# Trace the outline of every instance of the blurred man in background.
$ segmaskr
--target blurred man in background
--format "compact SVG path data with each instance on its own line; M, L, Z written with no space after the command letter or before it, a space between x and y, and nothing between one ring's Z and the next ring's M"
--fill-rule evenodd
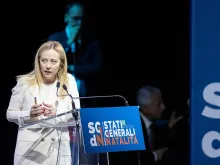
M66 26L64 30L55 33L49 36L48 40L52 40L59 41L65 49L67 55L68 65L68 70L76 79L80 97L81 96L85 96L89 94L95 94L97 89L96 85L98 80L98 76L102 65L102 58L100 46L98 40L90 36L92 35L87 33L88 32L87 27L83 27L84 10L84 6L79 2L77 1L67 5L65 12L64 19Z

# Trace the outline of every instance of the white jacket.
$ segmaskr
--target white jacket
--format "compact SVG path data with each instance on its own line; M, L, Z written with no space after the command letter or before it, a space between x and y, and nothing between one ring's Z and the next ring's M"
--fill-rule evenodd
M30 120L30 114L31 106L34 105L34 97L38 98L37 99L38 103L42 103L43 101L54 104L58 102L57 109L57 114L63 113L72 109L71 98L67 96L63 100L59 97L57 97L56 93L57 89L56 85L57 81L52 84L48 85L43 84L39 90L38 86L34 87L29 87L22 82L18 81L16 85L12 90L12 94L6 115L9 122L14 122L19 125L19 131L18 131L16 147L14 155L14 165L40 165L56 165L58 150L60 146L59 155L59 164L66 165L71 165L71 156L69 140L70 140L69 136L68 127L63 127L61 132L61 128L51 128L47 129L43 128L36 128L40 126L36 124L25 128L21 128L22 118L25 122ZM68 74L69 83L68 88L69 93L74 97L79 97L79 96L75 79L71 74ZM68 119L64 116L58 117L51 120L53 124L63 122L65 123ZM79 99L74 99L75 105L77 109L80 109L80 103ZM59 146L59 138L61 134L61 142ZM43 115L39 119L45 118ZM32 126L36 126L35 130Z

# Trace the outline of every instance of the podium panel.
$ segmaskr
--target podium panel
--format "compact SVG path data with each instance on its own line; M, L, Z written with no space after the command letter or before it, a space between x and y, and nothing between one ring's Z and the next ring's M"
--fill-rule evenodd
M140 117L138 106L122 106L120 107L112 107L90 108L82 108L80 111L81 120L86 153L102 153L111 152L130 151L145 150L144 138L143 135Z
M19 118L19 133L17 139L17 144L15 152L15 157L14 161L16 165L53 165L102 165L102 163L99 163L99 154L85 154L80 120L75 120L73 113L73 111L69 111L69 112L57 115L57 116L47 118L39 117L39 119L35 121L31 120L27 118ZM107 158L105 162L107 162Z

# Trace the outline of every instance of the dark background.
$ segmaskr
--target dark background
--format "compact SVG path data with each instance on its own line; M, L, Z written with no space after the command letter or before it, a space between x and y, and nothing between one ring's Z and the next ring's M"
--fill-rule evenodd
M103 77L100 82L99 95L116 94L120 94L126 97L130 105L135 105L135 100L137 89L146 84L150 84L160 88L162 90L164 99L167 109L165 119L171 110L177 109L184 105L189 95L189 71L190 67L189 56L189 2L184 0L174 1L132 1L126 1L122 2L106 0L90 0L84 1L86 5L86 24L96 31L97 35L100 39L103 53L104 62L105 64L102 70ZM1 60L1 81L2 85L1 94L1 113L2 131L1 135L2 141L2 160L6 160L4 164L12 165L14 148L16 143L17 129L16 125L7 121L5 116L11 93L11 89L16 83L14 76L32 71L34 59L37 48L47 39L48 35L64 28L63 17L64 5L68 2L72 2L67 0L58 2L51 0L33 0L28 2L9 1L1 7L6 11L2 13L1 25L2 29Z

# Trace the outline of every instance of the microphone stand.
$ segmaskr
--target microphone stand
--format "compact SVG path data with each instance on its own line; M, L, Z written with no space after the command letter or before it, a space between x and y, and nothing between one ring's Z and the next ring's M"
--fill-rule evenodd
M80 145L81 140L80 133L79 114L79 110L75 108L75 103L72 96L68 91L67 87L64 83L63 85L63 88L67 93L70 98L71 98L72 104L72 114L74 118L75 122L75 132L73 132L74 130L74 128L70 126L69 129L72 129L69 131L73 133L72 134L74 138L73 143L71 147L73 152L72 159L73 160L72 165L79 165L80 163L80 158L79 160L80 154L80 149L81 143Z
M72 157L73 161L73 164L71 165L79 165L80 163L79 159L80 155L80 149L81 143L80 145L81 140L80 135L80 129L79 118L79 114L77 109L74 109L72 113L73 116L76 124L75 125L75 133L73 132L74 128L69 127L71 128L72 134L74 137L72 149L73 153Z
M74 143L74 147L72 147L73 151L74 151L72 156L73 160L72 164L70 165L80 165L80 158L79 160L80 154L80 146L81 146L80 142L81 142L80 136L80 132L79 115L79 110L75 108L74 98L75 99L80 99L97 98L103 98L118 97L122 98L125 102L125 106L129 106L128 102L124 97L120 95L116 95L100 96L96 96L78 97L74 97L69 93L66 85L64 84L63 83L63 88L67 93L67 95L59 95L60 96L67 96L71 97L72 105L72 110L68 113L72 113L73 116L75 121L75 136L73 143ZM109 154L107 151L107 164L109 165ZM60 86L60 82L58 82L57 85L57 96L58 96L58 89ZM97 159L98 165L99 165L99 154L97 154ZM72 130L73 132L73 128L70 127Z
M80 158L79 160L80 154L80 146L81 146L80 142L81 142L80 136L80 132L79 117L78 119L79 115L79 110L75 108L75 104L73 100L73 98L69 93L67 94L71 97L72 101L72 107L74 107L74 108L71 112L73 116L76 123L76 128L74 142L74 147L72 147L73 151L74 151L72 156L73 160L73 164L71 165L81 165L79 164L80 162ZM111 165L109 163L109 152L106 153L107 159L107 165ZM98 164L96 165L99 165L99 154L97 154L97 160ZM126 106L130 106L129 105L126 99L125 104ZM120 95L112 95L114 96L121 97ZM97 98L99 97L98 95Z

